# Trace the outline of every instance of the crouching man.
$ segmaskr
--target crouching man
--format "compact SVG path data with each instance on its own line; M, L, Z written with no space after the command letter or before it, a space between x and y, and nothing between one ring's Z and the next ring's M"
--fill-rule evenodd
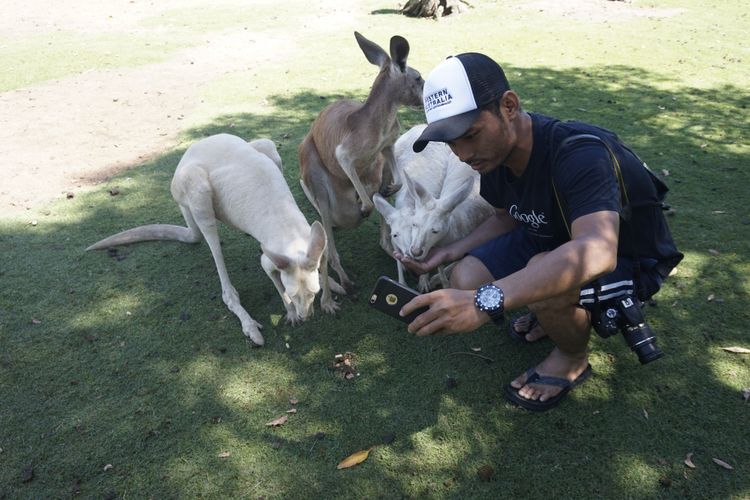
M496 213L465 238L443 248L434 248L422 262L396 254L406 267L418 273L426 273L441 264L458 260L451 274L451 287L419 296L403 307L402 316L426 305L430 308L409 324L409 332L422 336L471 332L490 320L502 326L505 311L527 306L530 313L510 322L510 336L529 343L547 335L556 345L547 358L512 381L503 392L510 401L527 409L543 411L553 407L573 388L591 375L587 352L592 324L601 333L635 328L635 338L626 338L644 363L660 356L646 325L636 326L642 320L638 303L651 297L683 256L676 249L660 206L667 190L638 157L610 131L580 122L564 122L539 114L524 111L517 93L511 89L501 67L485 55L469 52L442 61L429 75L424 85L424 105L428 126L413 147L419 153L430 141L446 142L460 159L481 174L481 195L496 208Z

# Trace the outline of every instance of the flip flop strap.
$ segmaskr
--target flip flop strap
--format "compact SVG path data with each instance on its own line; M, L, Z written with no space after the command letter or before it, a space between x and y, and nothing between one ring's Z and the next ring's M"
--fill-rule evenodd
M563 378L551 376L546 376L540 375L533 367L526 371L526 384L532 384L532 383L544 385L548 385L566 388L571 386L573 382Z

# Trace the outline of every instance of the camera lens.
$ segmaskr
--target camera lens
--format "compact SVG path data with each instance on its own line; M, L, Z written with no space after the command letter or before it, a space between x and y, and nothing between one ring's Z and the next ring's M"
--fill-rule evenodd
M662 357L663 353L655 344L655 336L650 328L647 324L643 323L635 327L628 328L623 332L625 340L630 347L637 355L641 364L646 364Z

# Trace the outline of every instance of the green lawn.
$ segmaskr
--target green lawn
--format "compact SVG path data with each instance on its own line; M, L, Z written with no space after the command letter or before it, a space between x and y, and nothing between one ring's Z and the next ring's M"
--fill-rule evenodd
M708 7L699 1L569 2L590 6L577 14L555 2L477 1L467 14L437 22L399 17L393 4L364 0L348 4L356 14L327 29L301 14L305 2L288 2L274 18L272 2L250 10L239 4L218 5L203 16L187 10L148 20L132 42L73 33L58 35L83 52L40 50L40 37L0 42L0 57L38 54L0 77L0 90L10 90L89 69L100 69L99 50L122 70L170 58L170 50L201 43L207 33L245 29L293 34L295 49L260 72L254 67L222 78L203 88L206 116L169 153L142 164L97 189L39 209L37 226L28 224L29 217L2 216L0 226L0 498L229 498L654 498L750 498L749 402L743 400L743 389L750 388L750 355L722 350L732 346L749 348L750 244L748 106L750 8L736 0ZM617 131L670 186L671 228L685 259L647 312L665 358L642 367L621 338L593 339L590 352L595 377L572 393L557 410L534 415L504 403L501 386L544 357L552 344L518 345L489 325L474 333L447 338L414 338L399 323L369 309L366 297L379 274L395 275L394 261L378 247L378 219L373 215L357 229L336 232L342 263L359 286L358 296L342 298L338 316L317 315L296 328L279 321L284 308L259 263L260 247L253 239L222 227L221 238L230 275L249 314L263 323L266 346L254 349L243 337L238 319L224 306L214 265L206 244L150 243L119 249L120 258L83 251L92 242L125 228L153 222L183 223L168 190L174 167L188 144L209 133L230 132L247 138L269 137L278 143L293 194L310 221L317 217L298 186L297 146L322 106L342 96L364 99L376 72L355 45L354 29L385 47L391 34L403 34L411 44L410 64L425 74L447 54L483 50L503 64L526 109L568 119L584 119ZM335 354L353 352L358 377L348 381L333 369ZM374 446L368 460L352 469L337 470L336 465L350 453ZM298 410L279 428L265 425L293 407ZM423 120L420 112L402 111L404 128ZM475 347L492 362L470 355ZM695 469L682 463L691 452Z

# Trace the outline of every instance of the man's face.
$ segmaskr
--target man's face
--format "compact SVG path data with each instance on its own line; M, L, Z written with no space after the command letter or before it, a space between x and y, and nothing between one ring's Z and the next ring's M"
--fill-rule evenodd
M483 175L495 169L506 160L515 146L516 136L502 110L497 114L486 110L481 112L478 118L463 136L447 143L455 155L463 162L467 163L476 171Z

